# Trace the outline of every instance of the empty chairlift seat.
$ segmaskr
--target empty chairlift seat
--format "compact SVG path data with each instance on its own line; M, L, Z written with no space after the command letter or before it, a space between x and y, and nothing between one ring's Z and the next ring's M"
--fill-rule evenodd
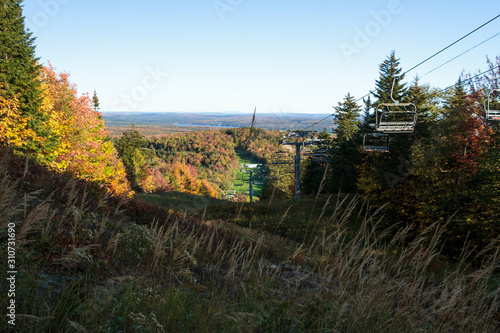
M273 152L271 156L271 164L276 165L285 164L283 165L288 165L293 163L288 152L286 151L275 151L277 152Z
M371 152L388 153L390 146L390 137L388 134L380 133L366 133L363 138L363 152Z
M417 107L412 103L399 103L383 103L378 106L376 112L376 131L382 133L410 133L414 131L417 120Z
M328 140L322 139L312 138L314 139L308 139L304 140L303 145L303 156L311 158L314 162L330 162L329 153L328 155L329 150L328 145Z
M499 108L500 103L498 99L499 95L500 89L494 89L490 91L489 90L486 109L486 120L491 121L500 121L500 106ZM492 95L496 95L496 99L492 97Z

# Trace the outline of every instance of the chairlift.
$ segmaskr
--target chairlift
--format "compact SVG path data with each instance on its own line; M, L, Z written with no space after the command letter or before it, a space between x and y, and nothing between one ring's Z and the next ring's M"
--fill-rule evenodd
M389 153L390 143L390 135L383 133L377 132L375 133L368 133L364 135L363 140L363 152L372 152Z
M321 153L326 154L328 151L328 140L324 139L320 139L315 138L311 139L308 139L304 140L303 145L303 152L306 153L312 152L317 153Z
M305 139L303 143L305 145L323 146L327 145L328 144L328 140L324 139L312 138L308 139Z
M376 113L376 120L375 129L377 132L388 133L411 133L414 131L417 121L417 108L415 104L411 103L401 103L393 98L393 93L396 77L394 77L391 90L391 98L394 103L382 103L377 106Z
M273 152L271 156L271 164L275 165L284 164L291 164L292 162L289 157L289 153L286 151L276 151L278 152Z
M329 157L325 156L310 156L311 160L316 163L327 163L331 162L331 159Z
M500 121L500 110L493 110L491 109L491 105L493 101L491 96L493 92L497 91L500 92L500 89L492 89L492 90L488 92L487 107L485 108L486 112L486 120L491 121ZM498 102L497 105L498 107Z
M377 132L388 133L409 133L413 132L417 122L417 107L412 103L398 103L397 101L394 103L382 103L378 105L376 112L376 124L375 128Z
M309 138L313 138L316 132L313 130L314 131L297 130L293 131L289 129L287 133L283 132L285 131L279 131L282 133L283 139L279 141L280 146L281 145L293 145L298 142L302 141L302 139ZM289 140L292 139L294 140Z
M312 161L317 162L329 162L330 160L328 153L328 140L322 139L312 138L314 139L308 139L304 140L303 145L303 152L302 156L311 158Z
M304 138L308 137L314 134L314 131L311 131L298 130L294 131L289 131L288 133L288 137L291 137Z

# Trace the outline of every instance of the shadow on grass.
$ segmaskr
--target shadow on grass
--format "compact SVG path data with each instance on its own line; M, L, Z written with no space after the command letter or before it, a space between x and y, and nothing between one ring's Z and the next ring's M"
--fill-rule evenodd
M145 193L136 193L137 197L153 204L159 205L172 210L180 212L186 212L191 215L202 215L206 207L221 206L231 204L228 201L222 200L180 192L170 191L172 192L163 192L147 194Z
M314 239L314 236L320 236L323 231L330 232L348 205L349 200L343 205L338 205L336 199L320 196L315 204L315 198L304 198L299 202L295 202L291 199L280 199L276 198L270 203L268 199L252 203L238 203L179 192L164 192L149 194L137 194L137 197L154 204L182 213L186 212L189 216L201 218L203 215L206 220L223 220L247 228L263 230L299 242ZM357 228L356 217L352 217L345 224L353 233Z

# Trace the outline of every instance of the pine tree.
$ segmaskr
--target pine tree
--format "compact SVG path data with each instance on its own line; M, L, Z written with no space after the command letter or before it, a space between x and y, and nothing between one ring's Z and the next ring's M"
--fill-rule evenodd
M359 106L352 95L349 92L344 99L344 101L338 103L338 106L334 107L337 112L334 117L335 121L338 126L336 130L338 139L344 139L348 141L352 140L354 136L359 129L358 127L360 123L360 116L361 110Z
M48 118L40 110L42 100L40 90L41 83L39 79L40 69L37 58L35 58L35 51L34 38L31 37L32 33L26 31L22 14L22 0L0 0L0 96L6 99L18 98L20 103L19 108L20 116L28 119L28 129L32 129L39 137L48 137L51 131L42 124ZM40 151L42 143L36 141L26 142L25 148L29 151ZM47 140L45 144L53 144L52 140Z
M384 62L379 65L380 72L380 76L378 80L376 80L376 90L373 95L377 98L376 104L385 103L392 103L391 94L392 90L392 97L397 101L402 102L406 93L406 89L405 84L401 82L404 78L404 74L400 74L402 70L399 66L399 59L396 58L395 51L392 51L388 58Z
M94 90L94 93L92 99L94 112L95 111L97 112L99 110L100 102L99 104L99 99L97 95L96 90Z
M390 155L374 154L365 154L362 163L356 164L356 169L358 176L356 183L358 189L364 192L366 198L370 199L375 204L381 204L390 199L390 193L395 191L397 186L405 182L408 174L408 161L413 138L410 134L397 134L391 136L391 140ZM376 99L371 106L376 107L382 103L393 103L393 100L401 102L409 102L407 90L403 82L404 76L400 67L399 59L396 58L395 51L392 51L387 59L382 62L379 66L380 74L379 79L375 83L375 90L373 93ZM375 119L366 111L365 116L366 120L362 124L362 130L368 132L372 132L370 124L375 122ZM365 104L367 110L369 106Z
M373 111L373 104L370 96L367 97L369 98L363 100L364 109L361 117L361 121L359 125L360 131L363 133L373 132L376 120L375 119L375 113L371 111Z
M115 143L115 147L125 166L127 174L127 178L130 182L132 187L137 188L138 174L141 170L140 170L144 165L144 160L140 149L147 147L147 140L141 133L134 129L132 129L124 132L122 136Z
M352 95L348 93L342 102L339 102L335 109L337 113L335 116L335 121L338 126L336 130L337 134L337 138L331 142L330 153L331 151L331 175L329 185L330 192L344 191L349 192L353 192L357 191L355 183L357 178L357 173L354 166L360 163L361 159L360 150L362 139L360 129L361 120L360 119L361 109Z

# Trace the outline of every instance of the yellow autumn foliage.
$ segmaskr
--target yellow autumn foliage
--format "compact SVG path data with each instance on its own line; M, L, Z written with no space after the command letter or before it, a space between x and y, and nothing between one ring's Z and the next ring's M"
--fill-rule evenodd
M4 145L10 145L14 147L24 147L29 141L33 141L37 139L36 133L28 127L29 117L21 117L18 111L19 105L19 101L17 98L11 99L6 99L0 95L0 143Z

